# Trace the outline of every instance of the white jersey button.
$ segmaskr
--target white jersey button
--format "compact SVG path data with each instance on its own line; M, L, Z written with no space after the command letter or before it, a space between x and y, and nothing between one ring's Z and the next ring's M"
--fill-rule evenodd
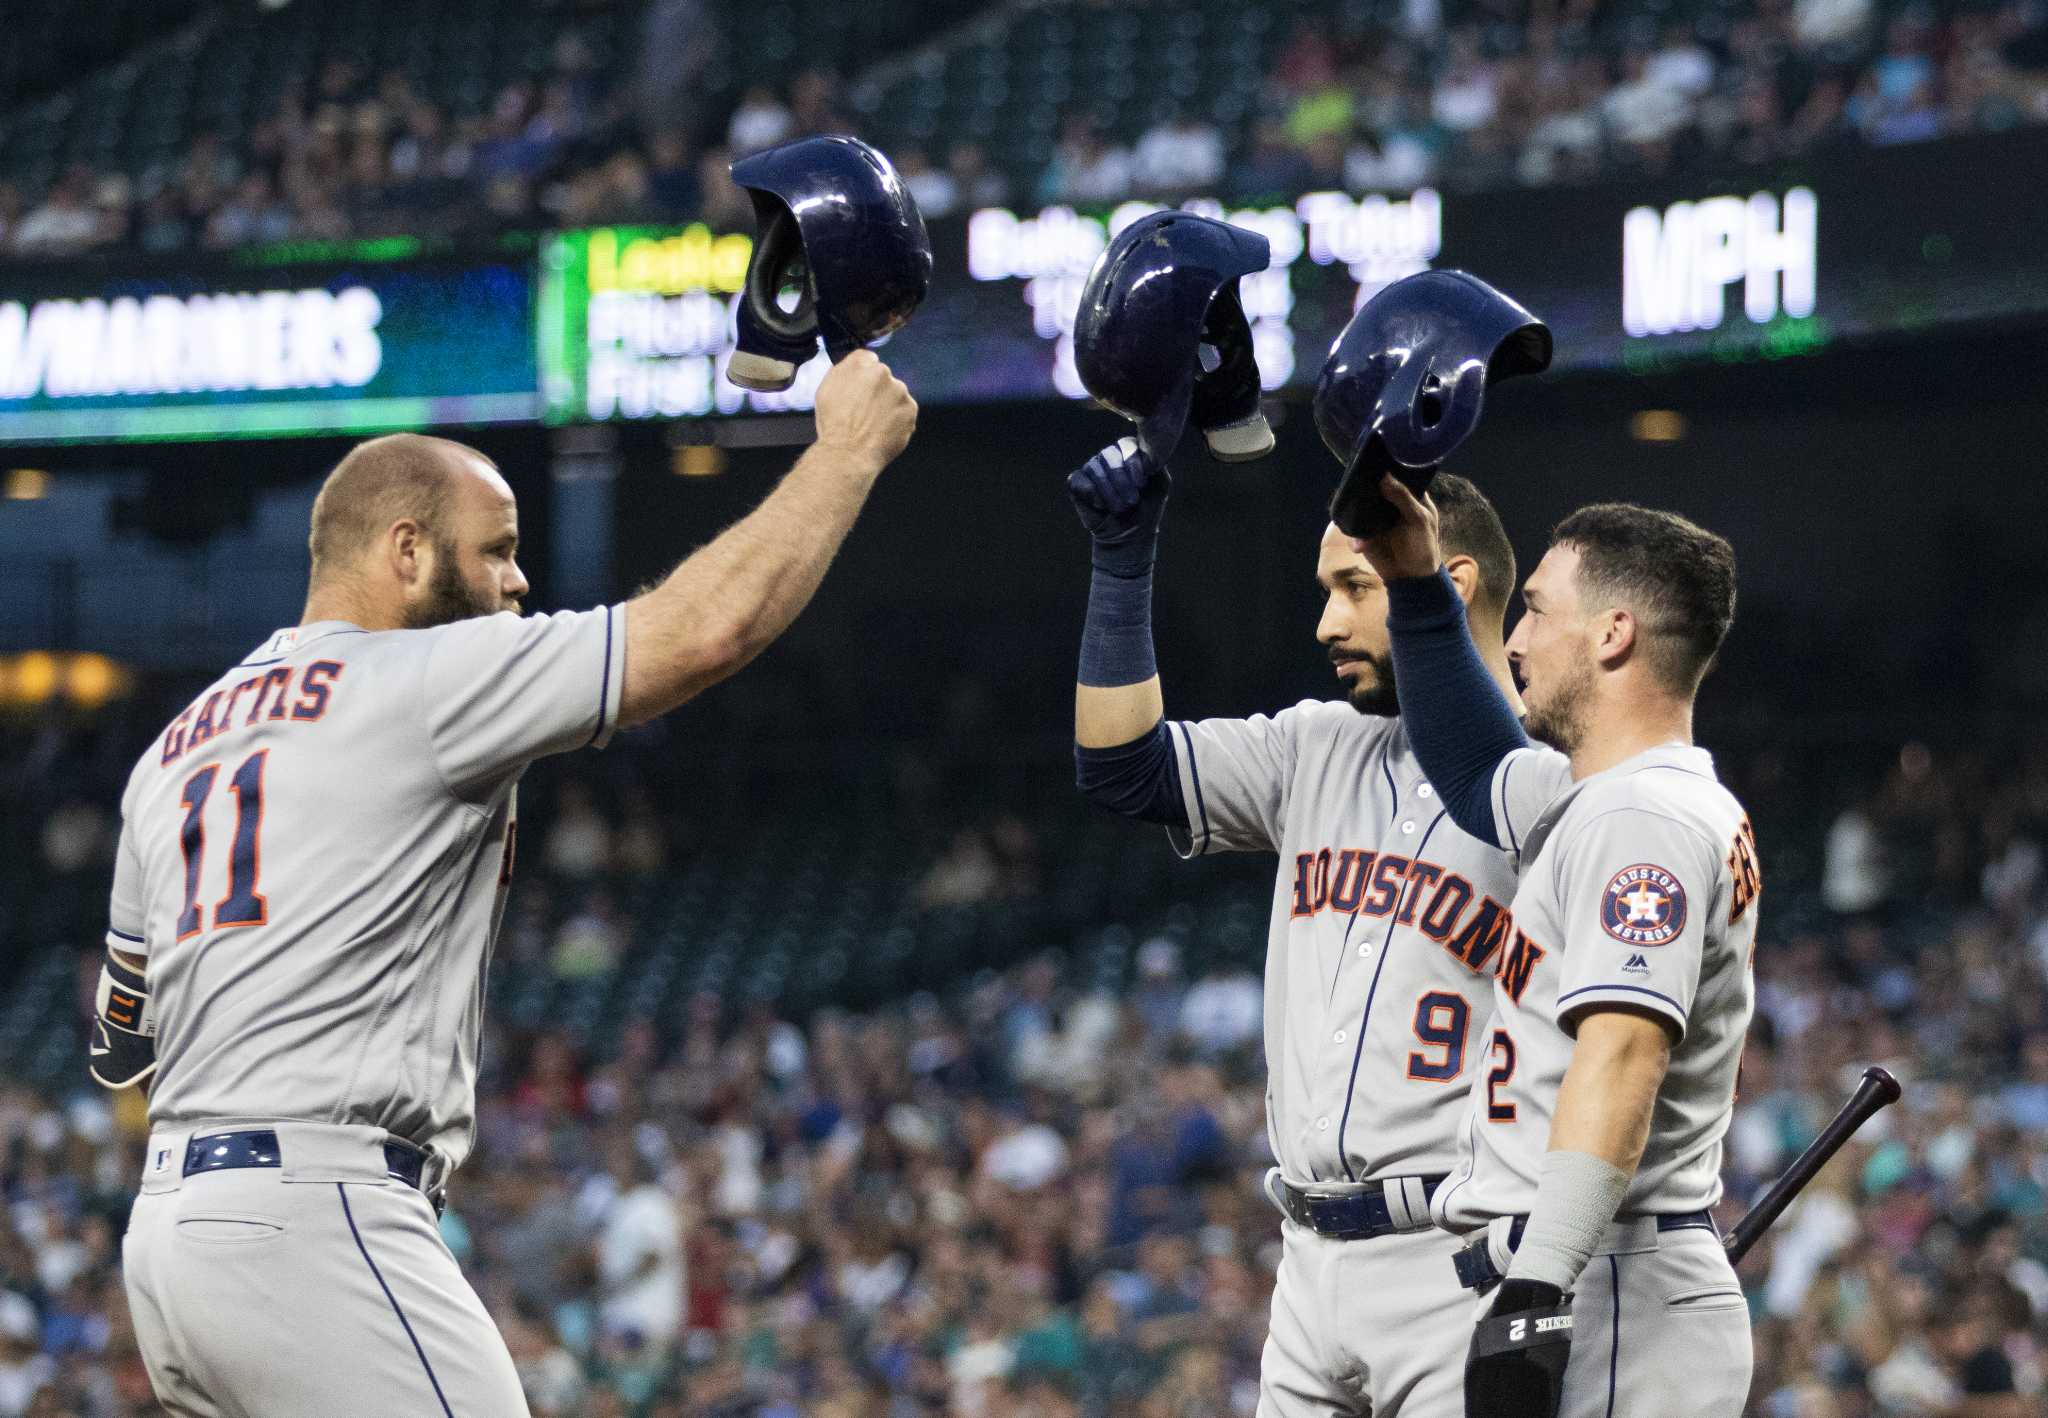
M1326 1131L1329 1127L1330 1121L1327 1115L1316 1119L1316 1126L1319 1131Z
M1348 1036L1345 1030L1339 1029L1334 1032L1333 1037L1333 1042L1339 1044L1346 1042Z
M1433 789L1432 785L1425 781L1419 785L1417 790L1418 796L1427 799L1433 797Z
M1401 831L1405 834L1413 834L1416 829L1416 823L1412 820L1408 820L1401 823Z
M1361 944L1358 949L1358 953L1361 958L1370 956L1373 948L1370 942L1366 942Z

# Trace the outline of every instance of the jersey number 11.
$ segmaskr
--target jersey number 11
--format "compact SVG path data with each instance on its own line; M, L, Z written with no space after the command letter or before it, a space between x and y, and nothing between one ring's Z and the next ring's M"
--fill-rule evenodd
M230 854L228 893L213 907L213 927L219 929L259 926L267 921L267 901L258 888L261 864L260 838L263 809L263 779L268 749L252 753L234 772L228 786L237 801L236 826ZM198 900L206 843L203 813L222 767L218 762L199 769L186 780L180 797L186 811L179 836L184 868L184 904L177 921L177 939L181 941L205 930L205 914Z

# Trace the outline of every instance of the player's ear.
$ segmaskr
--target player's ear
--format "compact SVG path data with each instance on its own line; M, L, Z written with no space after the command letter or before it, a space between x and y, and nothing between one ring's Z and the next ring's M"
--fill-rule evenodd
M1448 554L1444 565L1458 591L1461 599L1468 608L1474 603L1480 587L1480 573L1475 559L1468 555L1460 554Z
M421 564L425 551L426 539L419 524L411 518L402 518L392 524L387 534L386 545L393 572L402 584L410 585L422 578L425 569Z
M1613 608L1601 614L1596 625L1595 653L1602 664L1612 668L1639 649L1639 627L1633 614L1625 609Z

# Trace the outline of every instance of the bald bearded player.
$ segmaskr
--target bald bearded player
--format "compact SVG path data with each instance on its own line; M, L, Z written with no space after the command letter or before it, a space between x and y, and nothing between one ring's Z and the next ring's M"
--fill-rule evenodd
M142 1352L160 1403L180 1418L359 1418L365 1414L498 1418L529 1412L508 1349L437 1231L437 1194L471 1149L484 981L514 862L517 781L534 758L604 744L617 729L663 715L741 668L780 634L808 602L881 471L908 443L917 405L872 353L859 351L831 369L816 393L818 439L760 506L635 599L586 612L523 617L517 505L491 460L459 443L402 434L360 445L329 476L312 513L310 586L302 623L279 631L195 699L140 759L126 789L91 1067L103 1085L149 1085L151 1138L124 1248L125 1283Z

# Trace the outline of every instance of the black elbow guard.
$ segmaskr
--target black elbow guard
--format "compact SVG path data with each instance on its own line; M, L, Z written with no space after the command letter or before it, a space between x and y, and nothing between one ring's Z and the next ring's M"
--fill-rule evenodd
M157 1068L155 1049L156 1022L144 975L115 959L110 952L98 983L89 1052L89 1072L97 1083L114 1091L144 1083Z

